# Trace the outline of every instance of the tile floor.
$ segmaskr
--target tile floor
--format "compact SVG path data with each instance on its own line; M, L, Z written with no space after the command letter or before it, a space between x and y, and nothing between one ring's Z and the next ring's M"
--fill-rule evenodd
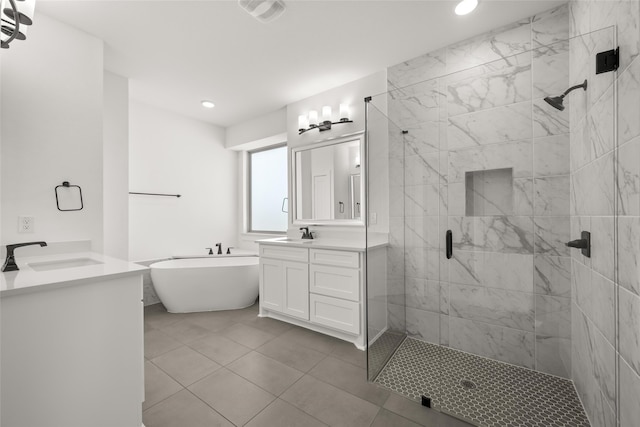
M255 426L268 427L341 426L403 427L416 426L451 427L469 427L466 423L425 408L413 401L367 382L365 352L359 351L351 344L276 320L257 317L257 305L241 310L185 314L169 314L161 304L145 307L145 378L146 400L143 405L143 421L146 427Z

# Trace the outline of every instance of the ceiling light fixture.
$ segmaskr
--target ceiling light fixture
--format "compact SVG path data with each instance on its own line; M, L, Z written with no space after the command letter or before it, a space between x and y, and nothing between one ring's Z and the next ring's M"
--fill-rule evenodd
M8 49L10 44L13 40L25 40L27 26L33 25L33 20L35 5L35 0L16 0L0 0L0 47L4 49ZM20 7L17 6L19 3Z
M265 23L276 19L284 13L285 9L285 3L281 0L238 0L238 5L252 16L258 20Z
M298 119L299 135L314 129L318 129L320 132L330 130L334 124L354 123L349 117L350 113L350 108L348 104L340 104L339 109L339 121L335 122L332 122L332 110L331 106L324 106L322 109L322 122L319 122L318 117L318 112L314 110L309 111L308 115L300 115Z
M208 108L210 109L215 107L215 105L212 101L206 100L202 100L201 103L203 107Z
M462 0L456 7L454 12L458 15L465 15L471 12L476 8L478 4L478 0Z

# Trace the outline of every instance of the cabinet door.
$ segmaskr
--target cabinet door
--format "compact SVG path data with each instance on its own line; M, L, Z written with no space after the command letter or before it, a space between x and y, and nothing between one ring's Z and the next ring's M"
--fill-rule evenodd
M265 258L260 258L259 280L260 284L260 303L264 308L275 311L283 312L283 303L285 286L284 282L283 263L282 261Z
M291 316L309 321L309 293L308 264L304 263L290 262L283 262L284 282L284 308L283 312Z

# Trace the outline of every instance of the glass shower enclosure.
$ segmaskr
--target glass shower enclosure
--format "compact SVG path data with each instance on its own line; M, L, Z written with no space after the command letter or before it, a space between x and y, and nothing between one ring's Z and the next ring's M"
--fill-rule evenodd
M621 194L617 177L619 149L616 134L616 86L613 73L595 74L595 53L615 47L613 28L569 38L568 32L536 33L536 22L520 23L481 40L468 41L388 68L388 92L366 99L367 235L367 265L368 379L427 406L477 425L583 425L618 419L618 309L617 226ZM564 97L564 111L544 101L587 79L588 85ZM580 246L590 236L590 254L566 245ZM512 38L507 47L493 48L506 37Z

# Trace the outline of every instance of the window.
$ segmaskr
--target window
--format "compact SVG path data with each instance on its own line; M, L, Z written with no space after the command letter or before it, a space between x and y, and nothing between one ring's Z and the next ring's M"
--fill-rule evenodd
M249 152L249 217L248 232L285 233L288 225L288 201L287 197L288 191L287 146L277 146L258 151Z

